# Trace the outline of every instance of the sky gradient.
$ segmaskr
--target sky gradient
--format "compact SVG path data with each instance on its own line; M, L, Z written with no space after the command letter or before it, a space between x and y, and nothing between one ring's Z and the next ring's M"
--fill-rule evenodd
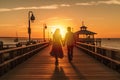
M18 33L19 37L28 37L27 29L28 27L28 11L33 11L34 14L36 18L37 19L33 22L35 23L31 23L32 35L32 37L36 38L41 38L43 34L43 24L47 24L48 28L46 30L46 35L47 37L52 35L52 34L56 28L60 28L63 35L66 31L66 27L69 26L71 26L74 32L80 30L80 27L83 20L86 27L87 26L89 30L97 33L98 34L94 37L107 38L120 38L120 0L0 0L0 37L5 37L3 36L11 37L16 36L16 32Z

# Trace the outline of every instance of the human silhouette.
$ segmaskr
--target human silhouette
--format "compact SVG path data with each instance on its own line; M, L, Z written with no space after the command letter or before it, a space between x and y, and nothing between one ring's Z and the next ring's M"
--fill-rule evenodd
M75 43L75 39L74 34L71 30L71 27L67 27L67 32L65 36L64 44L65 46L65 42L67 46L67 50L68 58L69 62L71 62L73 58L73 48Z
M51 53L50 51L51 56L55 57L55 65L58 65L58 58L63 58L64 54L63 56L62 45L62 38L60 33L60 29L56 29L53 35L53 43Z

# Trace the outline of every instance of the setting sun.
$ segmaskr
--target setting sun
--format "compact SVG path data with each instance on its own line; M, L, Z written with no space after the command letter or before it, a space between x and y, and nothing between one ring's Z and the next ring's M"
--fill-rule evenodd
M56 25L52 26L51 32L54 33L54 32L57 28L60 29L60 32L62 36L62 38L64 38L66 33L66 27L61 25Z

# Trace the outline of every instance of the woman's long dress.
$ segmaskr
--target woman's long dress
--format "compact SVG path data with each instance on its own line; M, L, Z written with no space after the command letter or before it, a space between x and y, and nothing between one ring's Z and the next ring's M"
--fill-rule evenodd
M50 55L51 53L51 56L59 58L63 58L64 55L63 54L62 46L61 43L62 39L60 34L58 35L53 35L53 42L52 49Z

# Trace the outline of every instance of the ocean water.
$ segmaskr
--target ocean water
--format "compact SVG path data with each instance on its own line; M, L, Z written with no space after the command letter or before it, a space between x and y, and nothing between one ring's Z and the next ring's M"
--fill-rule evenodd
M119 49L120 51L120 38L108 38L110 39L106 38L101 39L102 43L101 41L101 46L104 47L114 49ZM14 39L16 38L0 38L0 41L3 41L4 44L14 44L18 43L18 42L14 42ZM23 42L29 41L28 40L28 38L19 38L19 42ZM41 40L43 39L38 38L40 39L33 39L36 40L43 41Z
M104 38L103 40L102 38L101 45L103 47L114 49L119 49L120 51L120 38Z
M9 47L16 47L16 44L20 42L27 42L28 41L28 38L18 38L18 42L14 42L15 39L17 38L9 38L9 37L4 37L4 38L3 37L2 38L0 37L0 41L2 41L4 45L4 47L7 47L7 45L9 45ZM34 40L34 41L41 42L44 40L40 38L35 38L31 40ZM6 45L6 44L8 44ZM23 45L24 46L24 45Z
M0 38L0 42L1 41L5 44L15 44L19 42L26 42L27 40L27 38L20 38L18 42L14 42L14 39L16 38Z

